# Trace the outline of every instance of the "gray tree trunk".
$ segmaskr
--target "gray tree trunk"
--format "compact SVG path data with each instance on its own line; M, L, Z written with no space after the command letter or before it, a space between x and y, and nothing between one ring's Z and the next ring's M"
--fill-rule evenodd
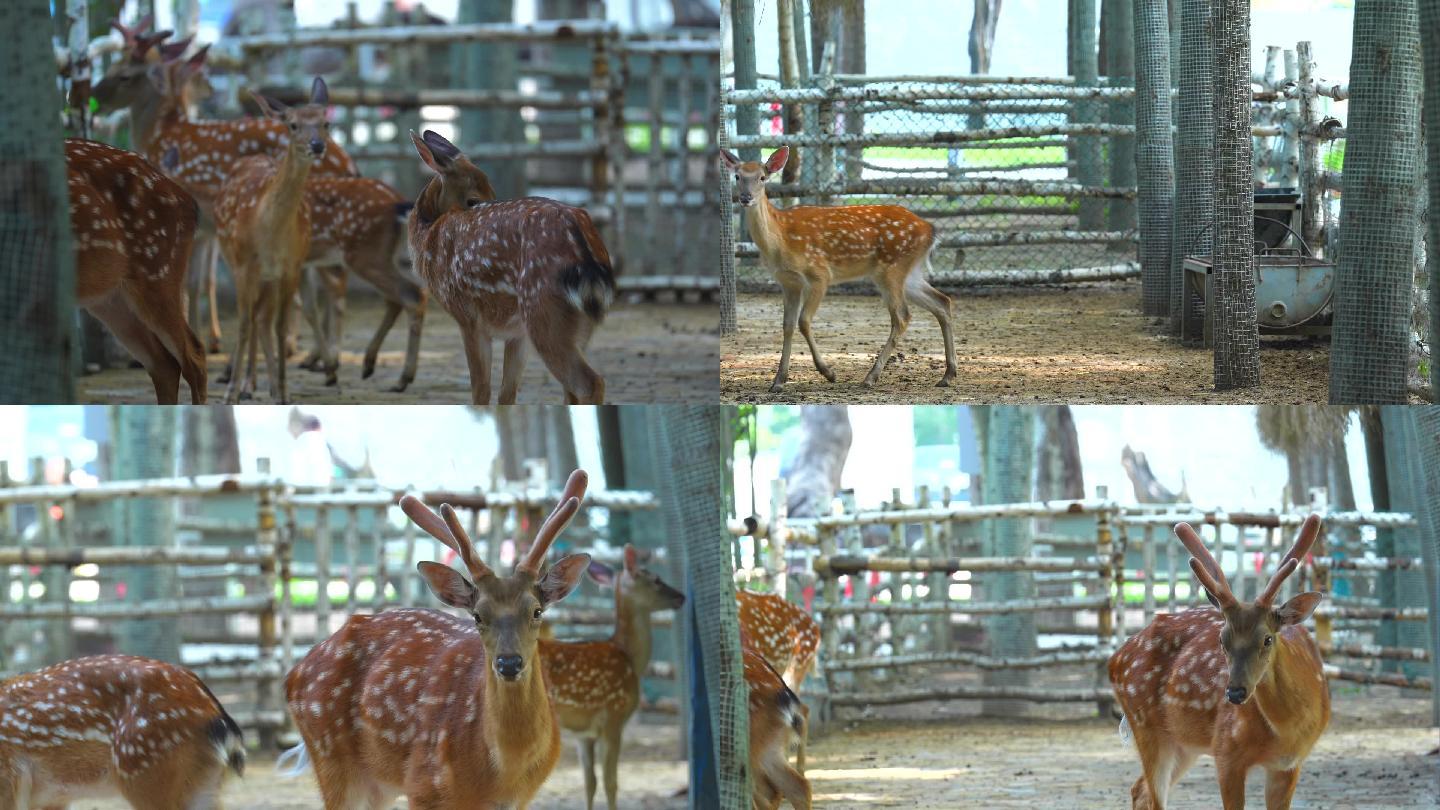
M176 438L179 432L178 409L160 406L111 406L114 480L127 480L172 477L176 470ZM176 511L170 498L131 498L116 501L118 535L116 545L130 547L169 545L174 535ZM119 647L127 653L175 663L179 662L179 630L177 617L127 620L119 624ZM122 581L126 584L125 603L134 604L161 599L177 598L180 594L173 570L160 566L126 566L121 569Z
M785 477L787 490L787 514L792 517L812 517L827 513L831 500L839 489L841 476L853 437L846 406L803 406L801 412L802 439L794 458L782 472Z

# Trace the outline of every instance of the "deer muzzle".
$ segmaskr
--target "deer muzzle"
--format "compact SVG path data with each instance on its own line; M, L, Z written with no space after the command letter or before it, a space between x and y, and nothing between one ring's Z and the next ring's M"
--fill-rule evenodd
M518 680L524 668L525 663L523 657L519 655L500 655L495 658L493 665L497 676L506 681L514 681Z

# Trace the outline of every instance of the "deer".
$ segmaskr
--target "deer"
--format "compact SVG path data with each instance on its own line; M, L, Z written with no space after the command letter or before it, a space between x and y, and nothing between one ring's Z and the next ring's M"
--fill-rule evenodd
M626 544L619 572L600 562L591 562L588 569L591 579L615 589L615 631L609 639L597 641L541 641L540 648L561 728L577 734L577 748L585 783L586 809L593 808L597 782L595 774L596 742L600 746L607 808L617 810L618 763L624 729L640 702L640 681L649 666L651 655L652 612L682 607L685 596L640 564L636 548Z
M118 797L137 810L208 810L221 808L220 793L228 771L243 776L246 758L242 731L215 696L193 671L160 661L124 655L103 655L74 659L0 682L0 809L62 808L71 802L98 797Z
M226 391L226 404L233 404L252 382L257 343L263 347L272 401L289 403L284 353L290 324L290 309L299 285L303 264L309 252L312 219L305 188L311 167L324 156L330 126L325 113L329 94L323 78L314 78L309 104L292 108L253 92L252 96L266 115L285 124L289 131L288 148L279 162L267 155L253 155L240 160L229 173L214 206L220 246L235 279L239 319L235 349L230 356L232 371Z
M540 197L498 201L486 175L447 139L428 129L422 137L409 133L421 161L435 173L418 196L408 227L412 261L433 295L459 324L464 340L473 404L490 404L492 338L504 341L504 359L499 404L513 404L517 398L527 339L563 389L568 404L604 404L605 380L587 363L584 352L594 329L601 323L616 293L614 270L602 239L585 210Z
M312 761L326 810L386 806L402 793L415 810L455 810L503 806L526 807L559 760L560 738L554 702L549 694L538 642L544 611L574 590L590 561L588 553L566 555L541 572L548 550L579 509L589 479L582 469L570 475L560 499L509 576L494 572L480 559L453 508L442 503L438 515L412 494L402 497L400 507L418 527L458 554L469 577L444 564L420 561L418 570L440 602L467 614L464 619L436 610L407 608L351 617L342 628L312 649L286 677L287 702L304 742L291 751L300 770Z
M205 85L203 72L208 56L208 45L186 59L163 43L169 32L137 37L117 22L111 23L125 34L130 55L111 68L92 91L101 111L128 107L131 123L131 136L135 149L187 189L200 205L202 215L197 254L198 264L191 299L191 322L199 322L199 300L208 299L210 317L208 350L219 353L221 336L216 299L216 262L218 248L214 208L222 186L232 168L242 159L254 155L283 156L288 133L284 123L267 117L226 120L191 120L189 109L192 92ZM351 157L327 135L325 153L312 170L316 175L359 176L359 171Z
M77 304L100 320L147 370L158 404L178 404L180 378L184 377L195 405L207 401L207 373L202 345L186 321L184 299L185 277L199 213L192 197L137 154L89 140L65 139L65 150L70 219L74 238Z
M811 787L804 775L804 745L808 724L808 710L776 670L756 649L742 644L743 673L748 689L749 731L749 764L753 781L752 806L756 810L775 810L786 800L797 810L810 810L812 798ZM788 758L789 739L793 733L800 741L798 766L792 767Z
M812 319L830 285L864 278L873 281L890 316L891 330L863 384L873 388L906 330L911 319L907 303L914 303L932 314L938 321L945 345L946 369L937 386L948 387L957 375L950 298L931 286L924 275L935 243L934 226L907 209L895 205L799 206L780 210L767 198L766 181L782 170L789 156L789 146L781 146L763 162L743 161L727 150L720 150L723 167L733 174L747 227L759 250L761 258L783 290L783 352L769 392L780 393L788 379L793 334L797 325L808 346L817 372L831 383L838 378L820 354L812 334Z
M403 392L415 378L428 292L407 270L410 265L405 222L413 204L384 182L370 178L312 174L305 183L305 195L311 214L312 231L306 265L310 272L304 290L304 313L314 333L316 347L311 358L301 365L325 372L327 387L337 384L348 272L359 276L374 286L386 302L386 312L365 351L362 378L369 379L374 373L378 355L384 339L402 311L408 314L409 334L403 370L392 392ZM326 295L317 294L322 287Z
M1121 736L1132 738L1140 756L1143 772L1131 789L1133 808L1163 808L1174 785L1202 752L1215 757L1223 807L1229 810L1244 808L1246 773L1257 766L1266 770L1266 806L1272 810L1290 807L1303 763L1330 720L1330 698L1319 648L1303 625L1322 599L1321 592L1302 592L1277 607L1273 604L1282 584L1296 570L1319 536L1321 518L1311 514L1303 523L1295 542L1254 602L1244 603L1232 592L1220 567L1191 525L1180 523L1173 530L1191 556L1189 565L1213 607L1201 607L1170 615L1158 615L1147 628L1128 639L1108 661L1109 678L1123 713Z
M800 608L777 594L766 594L737 590L738 615L742 634L748 643L779 671L790 688L798 691L814 665L821 638L820 626L810 615Z

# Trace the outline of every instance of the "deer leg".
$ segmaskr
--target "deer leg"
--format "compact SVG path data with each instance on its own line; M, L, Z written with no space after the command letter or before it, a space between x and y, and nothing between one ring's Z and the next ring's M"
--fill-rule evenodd
M785 798L797 810L811 810L811 789L808 781L790 766L786 756L784 746L780 746L765 754L761 767L766 780L774 791Z
M597 783L595 771L595 738L587 737L577 740L577 748L582 774L584 779L586 810L593 810L594 799Z
M245 361L253 333L256 302L254 298L237 290L243 296L239 303L239 313L234 348L230 354L226 376L227 387L224 400L226 404L233 404L237 402L241 393L245 386Z
M783 284L783 303L784 307L782 351L779 366L770 388L770 393L779 393L787 380L793 335L799 317L801 290L799 284Z
M603 404L605 387L603 378L588 364L583 352L593 324L559 296L555 296L541 303L541 312L528 321L527 328L531 342L549 371L565 389L567 404Z
M208 247L204 264L205 270L204 274L209 311L209 327L210 331L208 348L211 353L219 353L221 346L221 330L219 321L217 297L218 277L218 267L220 255L219 240L211 234L206 240Z
M617 810L618 782L618 762L621 750L624 722L622 721L607 729L602 739L603 747L603 766L604 786L607 804L607 810Z
M499 397L498 404L502 405L515 404L526 357L525 337L515 337L506 340L504 346L502 381Z
M410 308L405 362L400 379L397 384L392 390L396 392L404 391L415 378L418 368L418 362L425 311L424 301Z
M1167 800L1169 789L1194 759L1194 755L1189 755L1187 762L1181 763L1183 750L1155 734L1150 728L1132 722L1130 724L1136 748L1140 756L1143 775L1136 781L1131 790L1133 810L1163 810Z
M322 313L317 278L318 268L306 265L303 274L301 288L301 314L311 329L313 341L312 349L299 364L300 368L313 371L319 370L323 360L326 328L325 317L326 313Z
M272 375L272 399L281 404L290 404L287 380L287 364L284 359L289 355L286 348L289 344L292 321L292 308L296 295L295 287L299 279L299 268L296 268L292 283L286 283L283 279L278 288L278 295L275 301L276 315L274 322L274 336L280 352Z
M836 381L836 374L822 359L812 335L811 325L813 316L828 289L824 282L814 282L801 293L802 302L798 320L799 330L806 341L811 354L816 370L832 384Z
M362 371L362 379L368 379L373 375L378 357L378 353L382 347L385 338L403 309L397 302L387 301L386 309L381 321L367 346L364 357Z
M880 376L908 326L909 314L902 292L897 285L883 278L879 286L882 299L890 315L891 327L889 336L880 351L873 367L862 383L869 388L877 384Z
M181 374L191 391L193 404L204 404L208 394L204 349L198 338L185 320L180 298L182 291L177 281L176 287L140 291L126 296L126 303L142 322L147 324L166 350L177 363Z
M1267 770L1265 795L1267 810L1289 810L1295 790L1298 784L1299 767L1284 771L1274 770Z
M459 320L467 362L469 367L472 404L479 405L490 405L490 372L492 356L491 334L478 323L472 320Z
M283 355L277 353L284 351L284 331L280 325L280 312L279 299L281 292L277 285L272 283L267 285L261 305L259 322L256 327L256 337L263 353L269 386L269 394L272 402L283 404L279 380L279 368L284 366Z
M321 270L329 298L327 329L328 336L325 369L327 386L338 386L338 372L344 329L344 322L347 306L347 276L343 267L333 266Z
M1238 758L1227 756L1223 753L1216 755L1216 767L1222 802L1224 810L1243 810L1245 803L1245 787L1247 768Z
M135 312L119 294L113 294L102 301L86 308L109 329L126 349L143 365L151 379L158 404L176 404L178 400L180 365L139 314Z
M946 370L936 387L948 387L956 375L956 360L952 328L952 311L950 298L932 287L924 278L922 268L927 262L923 261L916 264L905 281L904 292L907 299L934 315L940 327L944 343L946 360Z

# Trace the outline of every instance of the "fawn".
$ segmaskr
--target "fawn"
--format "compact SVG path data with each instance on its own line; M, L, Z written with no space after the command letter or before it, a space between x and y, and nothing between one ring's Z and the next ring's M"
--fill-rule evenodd
M74 801L96 797L120 797L137 810L207 810L221 807L220 793L226 770L242 776L246 760L242 731L206 685L190 670L158 661L131 656L105 655L74 659L0 683L0 810L27 810L31 808L61 808Z
M801 608L776 594L766 594L737 590L738 613L741 630L747 642L783 675L785 682L791 688L798 691L814 665L821 637L820 625Z
M434 297L457 321L463 333L474 405L490 404L491 341L497 336L505 342L500 404L514 404L517 395L527 338L564 390L567 404L603 404L605 380L588 365L583 352L595 327L601 322L614 297L615 281L608 251L585 210L540 197L497 201L487 176L449 141L428 129L422 138L409 133L422 162L436 173L419 195L408 226L412 260Z
M443 810L503 806L526 807L559 758L560 740L555 708L546 686L537 643L544 610L573 591L589 562L589 554L568 554L542 573L541 568L550 545L578 511L588 478L578 469L569 478L559 504L541 526L532 545L509 576L498 575L481 561L453 509L443 504L438 515L413 496L403 497L400 506L416 525L460 555L470 579L439 563L421 562L417 567L442 603L466 611L467 619L427 609L394 609L371 616L358 615L308 653L286 678L288 705L304 741L297 755L313 760L326 810L385 807L403 793L414 810Z
M1148 627L1127 640L1109 660L1109 678L1124 715L1120 733L1132 735L1144 769L1131 790L1133 808L1163 808L1172 787L1203 752L1214 756L1225 810L1244 807L1246 773L1255 766L1266 769L1266 804L1271 810L1290 807L1302 764L1330 720L1330 699L1319 648L1302 625L1323 598L1319 592L1301 593L1276 608L1273 603L1282 583L1295 571L1318 537L1321 519L1313 514L1305 520L1297 540L1253 603L1242 603L1231 590L1219 566L1195 531L1183 522L1174 531L1191 555L1190 565L1213 607L1157 616Z
M616 628L610 640L569 642L541 641L540 648L561 727L579 735L577 747L585 784L586 808L593 808L596 787L595 762L597 739L600 744L607 808L617 808L617 771L623 731L640 700L640 681L648 667L651 655L651 613L683 606L684 596L639 563L635 547L625 546L622 569L618 573L602 563L592 562L588 568L592 579L615 588Z
M157 171L139 155L96 142L66 138L65 149L71 224L74 235L77 303L100 320L146 369L160 404L177 404L180 378L186 379L194 405L207 402L207 378L203 348L185 318L184 294L185 276L198 216L195 202L180 186Z
M936 316L945 345L946 369L937 386L948 387L957 374L949 297L930 286L924 275L934 243L934 227L907 209L894 205L808 206L779 209L768 199L765 182L784 167L789 155L789 146L781 146L764 163L744 162L727 150L720 150L725 169L733 172L746 223L764 262L782 288L784 307L782 354L770 391L777 394L787 382L793 333L797 325L809 348L817 371L833 384L837 376L821 357L811 332L813 316L830 285L867 277L875 284L890 316L891 331L863 385L874 387L910 322L909 301Z
M230 360L232 371L226 393L226 404L233 404L253 380L257 342L263 346L272 401L289 403L284 357L276 354L285 350L290 320L290 309L298 288L303 263L309 251L311 214L304 187L312 165L323 157L328 139L329 122L326 118L327 89L323 79L315 77L309 103L292 109L257 94L251 94L267 116L284 122L289 131L288 149L278 162L267 155L253 155L240 160L229 173L214 206L220 245L234 276L239 314L238 336Z
M742 646L743 673L749 692L749 759L753 785L752 805L759 810L775 810L785 799L797 810L811 810L811 790L808 780L803 776L808 717L808 710L779 674L759 652L748 646ZM788 745L792 732L800 739L797 768L788 762Z

